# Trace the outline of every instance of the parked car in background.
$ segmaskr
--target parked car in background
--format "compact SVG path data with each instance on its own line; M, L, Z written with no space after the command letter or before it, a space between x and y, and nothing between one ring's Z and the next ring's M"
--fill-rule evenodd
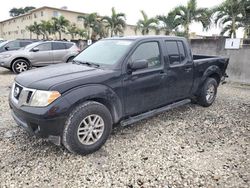
M71 61L79 52L79 50L75 43L71 42L61 41L39 41L41 42L36 42L29 45L16 51L6 52L1 53L0 56L0 66L11 69L14 72L18 74L24 71L26 71L32 67L38 67L45 66L53 64L61 63L65 63Z
M37 41L38 40L7 40L9 41L4 41L0 43L0 53L3 52L17 50L30 44Z

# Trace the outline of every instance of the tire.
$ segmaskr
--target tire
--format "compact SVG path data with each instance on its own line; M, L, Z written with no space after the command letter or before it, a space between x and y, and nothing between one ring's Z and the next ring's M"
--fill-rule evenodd
M198 97L198 101L197 99L198 104L200 104L202 106L207 107L211 105L214 101L216 97L218 84L216 80L213 78L207 78L203 85L201 89L200 95Z
M69 57L66 62L67 63L71 62L75 57L73 56L71 57Z
M74 109L67 120L64 129L62 139L63 144L70 152L84 155L92 153L96 151L102 147L108 138L112 130L112 118L110 113L106 106L100 103L92 101L90 101L82 104ZM88 126L92 121L93 125ZM91 120L90 122L89 117Z
M11 67L12 71L17 74L18 74L25 71L29 70L30 66L29 62L26 60L22 59L18 59L14 61Z

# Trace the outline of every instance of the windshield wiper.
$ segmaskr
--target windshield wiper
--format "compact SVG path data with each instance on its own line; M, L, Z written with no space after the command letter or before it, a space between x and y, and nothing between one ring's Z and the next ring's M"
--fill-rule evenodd
M83 61L76 60L72 60L73 63L79 64L83 64L89 66L101 67L100 66L100 65L95 63Z

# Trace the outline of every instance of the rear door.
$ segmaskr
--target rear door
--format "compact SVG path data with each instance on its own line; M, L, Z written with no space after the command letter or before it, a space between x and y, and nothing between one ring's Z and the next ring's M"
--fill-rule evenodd
M45 42L47 43L43 43L36 46L32 49L31 49L29 53L30 57L30 62L31 60L32 65L37 66L42 66L46 65L53 64L53 60L52 47L51 42ZM39 51L33 51L33 49L37 49Z
M52 51L53 53L54 63L61 63L66 62L65 57L67 54L66 46L65 43L61 42L52 42L52 47L53 51Z
M192 86L193 82L193 73L194 75L193 67L192 58L191 58L188 50L185 46L184 42L180 40L166 40L165 43L166 50L167 54L165 60L167 64L167 69L168 81L167 81L165 86L166 90L166 100L167 102L171 102L186 98L190 96Z

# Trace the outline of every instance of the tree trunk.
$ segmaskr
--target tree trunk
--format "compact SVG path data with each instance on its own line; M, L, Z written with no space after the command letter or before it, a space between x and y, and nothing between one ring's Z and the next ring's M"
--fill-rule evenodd
M114 32L112 27L111 30L111 37L113 37L113 32Z
M59 35L59 40L61 40L61 33L62 32L58 31Z
M234 38L236 38L236 25L235 21L236 23L235 18L236 17L232 16L232 29L233 33L232 31L233 37ZM231 35L231 37L232 37L232 36Z

